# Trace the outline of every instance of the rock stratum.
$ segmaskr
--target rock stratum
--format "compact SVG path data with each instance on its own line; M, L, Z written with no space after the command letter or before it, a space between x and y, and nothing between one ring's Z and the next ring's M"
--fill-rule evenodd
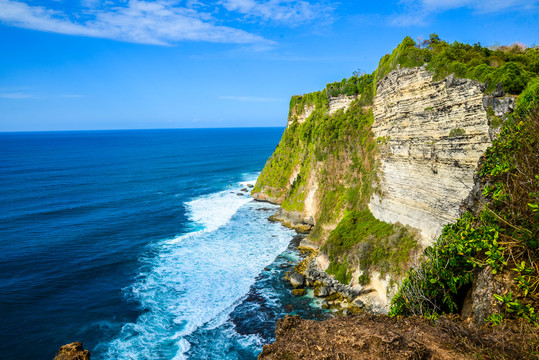
M441 81L432 81L433 75L423 67L397 69L388 74L386 78L379 82L373 108L374 122L372 129L375 137L383 139L379 172L381 194L373 194L369 207L374 216L382 221L409 225L421 231L424 245L429 245L438 237L444 225L454 222L460 215L460 206L469 195L474 185L474 177L479 159L491 144L490 129L486 109L483 104L485 86L481 83L466 79L458 79L451 75Z

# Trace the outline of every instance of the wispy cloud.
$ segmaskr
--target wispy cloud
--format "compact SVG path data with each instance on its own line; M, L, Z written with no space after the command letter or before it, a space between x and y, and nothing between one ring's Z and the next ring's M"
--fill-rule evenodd
M508 11L512 12L525 11L534 9L537 10L539 1L535 0L492 0L488 1L482 0L403 0L399 3L403 6L404 10L401 14L391 17L390 22L393 25L400 26L425 25L428 21L429 17L445 11L462 8L467 8L478 14L482 14L495 13L503 11Z
M160 45L168 45L181 41L199 41L246 44L255 43L271 43L259 35L250 33L240 29L219 25L208 14L184 7L177 6L176 2L164 0L150 1L129 0L126 5L119 4L96 10L88 10L81 16L41 6L32 6L20 1L10 0L0 0L0 21L8 25L31 29L65 34L104 38L130 42ZM91 0L87 5L92 5Z
M87 96L83 94L73 93L60 93L60 94L47 91L45 95L41 94L44 92L30 87L13 87L11 88L7 87L5 88L0 88L0 99L9 99L13 100L28 99L37 99L37 100L61 98L62 99L77 99L86 98Z
M243 102L281 102L285 101L284 99L267 97L244 96L219 96L218 98L222 100L229 100Z
M259 18L283 23L294 24L298 24L310 22L316 19L321 19L330 20L331 12L333 9L328 3L319 3L296 0L268 0L264 1L248 0L223 0L221 4L229 11L235 11L250 17Z
M22 92L0 92L0 98L7 99L24 99L37 98L39 97L34 94L33 94Z

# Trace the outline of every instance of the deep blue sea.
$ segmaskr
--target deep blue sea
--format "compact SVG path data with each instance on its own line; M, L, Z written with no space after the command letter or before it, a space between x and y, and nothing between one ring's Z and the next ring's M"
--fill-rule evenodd
M282 279L288 263L299 258L294 246L295 233L266 219L277 210L275 206L254 201L241 189L253 183L280 139L283 129L277 128L249 129L157 130L13 133L0 133L0 360L52 359L60 345L81 340L94 359L255 359L264 344L273 341L275 321L289 311L311 318L324 317L308 297L294 298Z

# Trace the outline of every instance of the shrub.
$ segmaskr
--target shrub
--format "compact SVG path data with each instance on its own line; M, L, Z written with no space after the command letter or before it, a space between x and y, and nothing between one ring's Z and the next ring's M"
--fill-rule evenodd
M464 135L466 133L464 129L460 128L455 128L451 130L449 134L449 137L455 137Z

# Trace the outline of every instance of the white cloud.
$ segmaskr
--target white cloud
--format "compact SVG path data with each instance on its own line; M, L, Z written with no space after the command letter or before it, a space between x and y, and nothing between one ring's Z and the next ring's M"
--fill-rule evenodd
M71 16L64 12L39 6L31 6L20 1L10 0L0 0L0 20L8 25L37 30L72 35L106 38L123 41L148 44L163 45L169 45L181 41L200 41L247 44L256 43L272 43L262 37L239 29L214 24L213 19L207 13L200 13L193 9L175 6L174 2L164 0L154 1L129 0L126 6L109 6L104 9L96 10L88 10L85 14L88 19L84 21L80 20L78 16ZM86 6L98 6L96 1L87 1Z
M250 17L260 18L293 25L303 23L310 22L316 19L321 19L330 20L330 15L332 8L327 4L319 4L298 0L267 0L263 1L251 0L222 0L223 6L229 11L235 11Z
M423 25L428 22L429 17L445 11L462 8L467 8L478 14L494 13L502 11L524 11L537 8L538 0L492 0L488 1L482 0L402 0L400 4L404 5L405 10L402 14L392 17L390 21L392 25L400 26Z
M242 96L241 96L220 96L217 98L224 100L228 100L244 102L281 102L285 100L283 99L267 97Z

